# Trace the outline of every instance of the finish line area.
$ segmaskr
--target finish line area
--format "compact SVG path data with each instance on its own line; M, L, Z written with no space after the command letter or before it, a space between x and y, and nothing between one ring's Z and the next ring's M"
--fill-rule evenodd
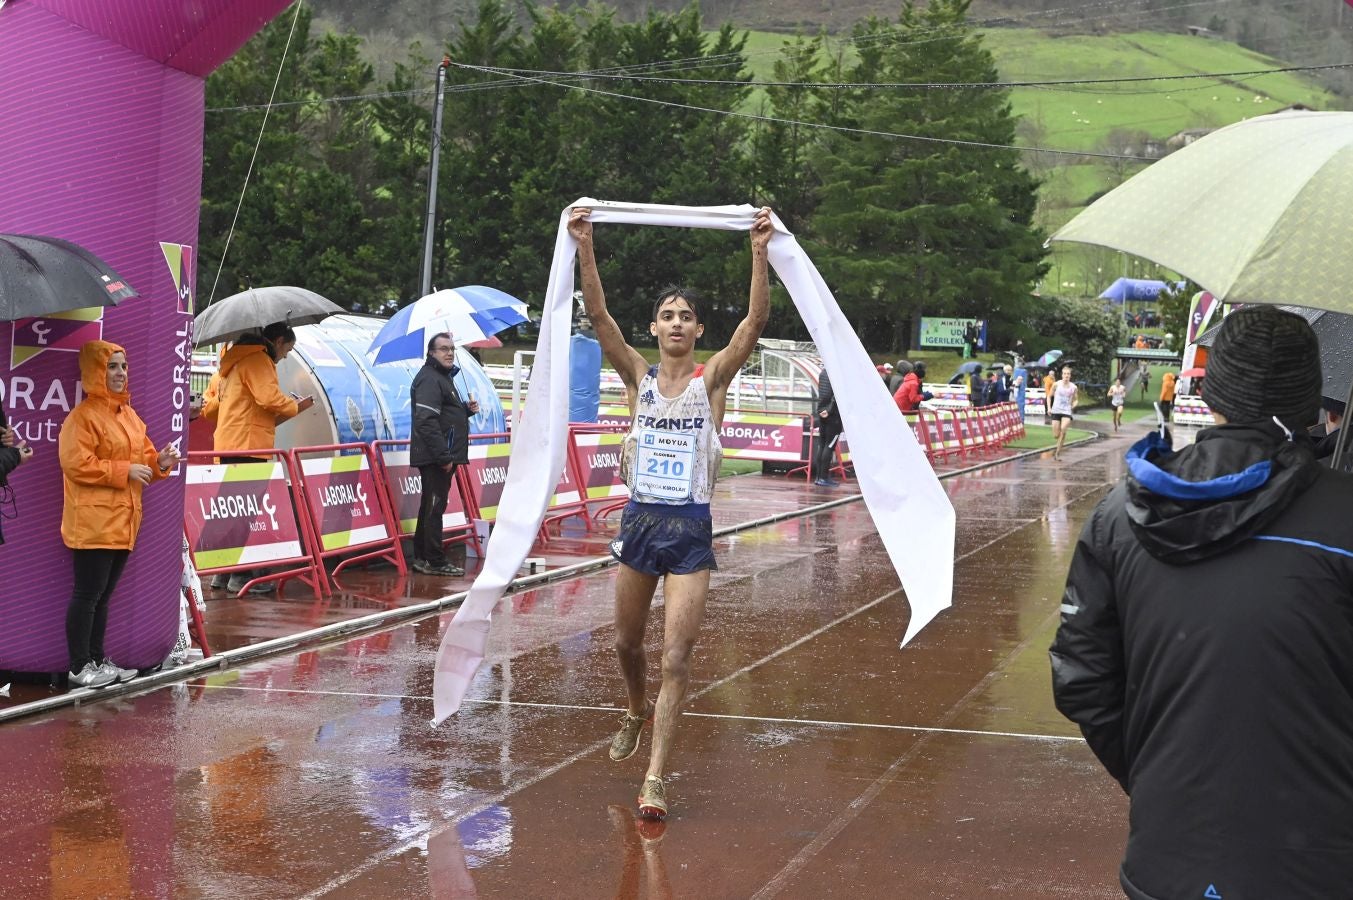
M1121 451L1144 426L1134 425L1115 438L1068 449L1059 464L1043 453L945 479L958 518L954 605L899 651L908 612L894 572L862 503L848 503L727 534L714 542L718 561L668 779L672 811L665 825L636 827L633 804L647 758L648 731L635 758L613 764L606 755L624 696L613 648L613 567L510 594L498 608L485 662L461 711L437 730L430 727L433 660L449 611L339 642L252 662L189 681L7 723L0 728L0 752L7 761L9 896L35 898L78 889L94 895L336 897L612 896L817 897L826 895L1116 897L1127 800L1052 704L1046 651L1056 627L1067 563L1084 519L1122 471ZM716 528L838 499L846 489L823 490L777 478L740 476L715 501ZM605 543L600 534L554 539L553 552L584 557ZM653 614L648 632L650 692L656 692L663 617ZM249 639L242 612L229 630L243 646ZM279 614L253 631L289 628ZM307 600L293 614L326 618Z

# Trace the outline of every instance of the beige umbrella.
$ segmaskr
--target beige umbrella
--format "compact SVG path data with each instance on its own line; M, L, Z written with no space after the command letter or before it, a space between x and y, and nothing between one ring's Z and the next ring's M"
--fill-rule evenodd
M1149 259L1190 278L1223 302L1293 304L1336 312L1353 313L1353 113L1294 111L1261 116L1217 130L1149 167L1091 205L1049 239L1105 246ZM1333 459L1336 467L1343 461L1349 429L1342 429ZM1348 407L1353 409L1353 386L1349 387Z
M1051 241L1079 242L1112 248L1154 261L1187 277L1226 303L1283 303L1353 313L1353 135L1353 113L1293 111L1257 117L1214 132L1152 165L1091 205L1051 237Z

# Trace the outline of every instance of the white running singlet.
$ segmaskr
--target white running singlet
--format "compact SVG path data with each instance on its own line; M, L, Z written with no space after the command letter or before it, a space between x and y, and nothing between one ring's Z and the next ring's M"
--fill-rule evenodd
M639 502L665 504L709 503L722 458L722 450L703 376L693 376L686 389L676 398L665 398L658 389L657 366L652 366L638 385L638 400L630 432L626 436L622 447L621 473L633 499Z
M1072 401L1077 389L1074 383L1065 383L1059 380L1055 386L1050 412L1054 414L1060 414L1072 416L1074 412Z

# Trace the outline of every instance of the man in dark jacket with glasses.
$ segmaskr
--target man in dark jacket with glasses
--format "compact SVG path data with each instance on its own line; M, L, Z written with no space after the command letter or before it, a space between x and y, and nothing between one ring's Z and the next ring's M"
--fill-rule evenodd
M478 411L477 402L463 402L454 384L454 375L460 370L455 365L455 351L452 335L442 332L429 339L426 363L414 377L411 387L411 408L410 465L419 469L422 490L419 514L413 540L413 570L425 574L461 576L465 570L448 562L443 547L443 518L456 465L464 465L468 460L469 417Z

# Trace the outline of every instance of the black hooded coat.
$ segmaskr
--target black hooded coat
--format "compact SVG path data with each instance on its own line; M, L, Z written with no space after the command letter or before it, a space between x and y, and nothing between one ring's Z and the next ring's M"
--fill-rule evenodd
M1075 548L1051 656L1056 707L1079 725L1091 749L1131 797L1130 832L1119 880L1133 900L1218 897L1228 900L1353 897L1353 478L1318 465L1304 436L1289 438L1277 424L1230 424L1202 431L1195 446L1171 454L1154 435L1128 451L1129 475L1096 507Z

